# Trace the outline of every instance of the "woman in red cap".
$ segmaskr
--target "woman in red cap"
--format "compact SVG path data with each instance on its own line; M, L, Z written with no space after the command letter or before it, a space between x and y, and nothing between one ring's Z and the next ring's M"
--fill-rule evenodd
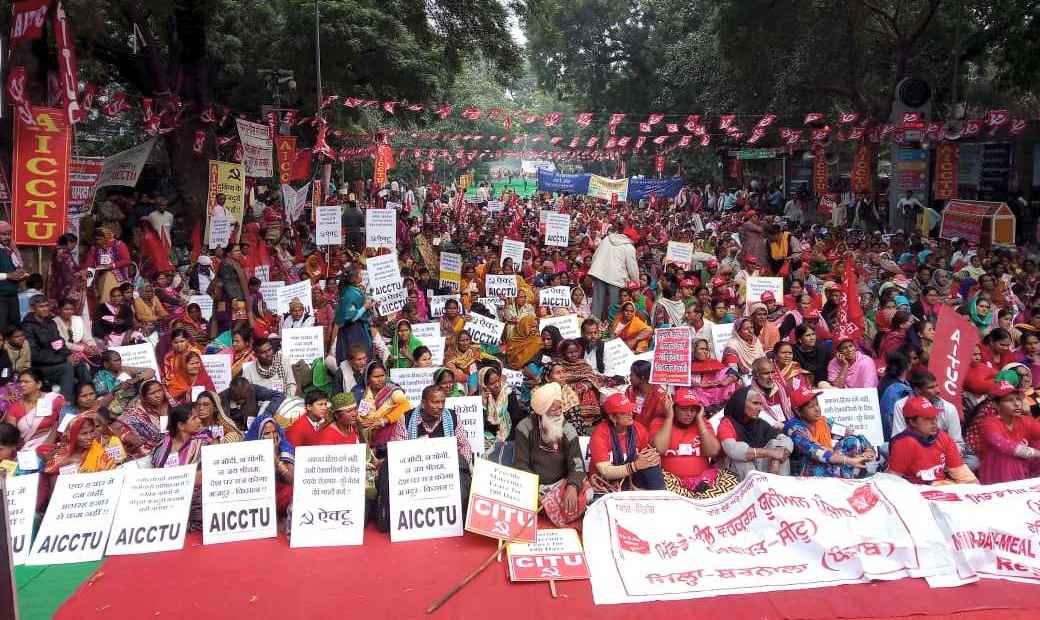
M654 445L661 456L661 464L667 489L682 496L693 498L706 498L720 496L735 487L738 481L733 473L710 465L709 460L721 455L721 446L709 422L704 406L691 389L682 387L676 390L674 404L671 399L666 399L664 405L665 416L654 419L649 429Z
M652 444L648 431L633 419L635 404L622 393L617 393L607 398L602 407L606 418L604 422L596 426L591 437L589 446L594 488L600 492L610 492L629 489L662 490L666 488L660 464L660 455Z
M990 391L994 415L984 415L978 424L977 451L980 461L978 476L983 485L1033 478L1040 474L1040 424L1026 414L1022 391L1006 381L1000 381Z
M976 477L964 463L956 444L945 431L939 429L937 418L942 412L924 396L916 396L907 400L903 408L903 415L907 423L907 429L891 438L888 472L900 476L914 484L939 485L958 483L967 484L978 483Z
M831 477L851 479L864 477L868 474L867 466L875 460L877 454L863 435L849 435L840 429L836 429L830 420L824 418L817 398L823 392L803 387L791 393L790 400L796 416L784 423L784 432L793 442L794 450L791 456L791 474L798 476ZM832 433L839 430L837 442Z

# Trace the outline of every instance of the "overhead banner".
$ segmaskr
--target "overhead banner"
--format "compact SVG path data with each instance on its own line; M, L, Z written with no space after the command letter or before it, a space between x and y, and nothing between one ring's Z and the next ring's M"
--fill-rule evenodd
M463 536L458 453L455 436L388 442L387 447L390 498L391 542Z
M595 604L610 604L701 598L722 595L812 588L911 577L936 577L956 581L956 571L944 537L937 529L929 506L920 493L921 488L884 473L863 481L775 476L753 471L736 489L722 497L708 500L691 500L666 492L633 492L608 495L588 507L582 527Z
M277 532L277 518L275 512L275 491L274 450L271 441L247 441L245 442L207 445L202 448L202 481L203 541L204 545L274 537Z
M275 135L274 140L274 146L277 153L278 175L280 185L288 185L292 180L293 166L296 154L296 136Z
M587 195L606 200L611 200L616 195L618 201L624 201L628 200L628 192L629 178L613 179L596 175L590 175Z
M684 185L683 177L669 177L660 179L648 177L632 177L628 180L627 199L633 201L649 198L652 193L658 198L675 198Z
M14 137L11 213L14 243L27 246L57 246L58 238L65 233L67 208L69 197L69 177L71 133L64 111L53 108L31 107L34 125L28 125L16 115Z
M125 470L117 469L104 472L57 476L54 491L26 563L30 565L62 564L100 560L104 553L117 503L123 483Z
M564 174L540 167L537 171L537 190L541 192L579 194L588 194L590 174Z
M127 468L122 491L119 498L105 555L126 555L177 550L183 548L192 497L195 486L197 464L155 469Z
M246 176L266 178L275 176L273 157L273 144L271 136L271 130L267 125L252 122L239 118L235 120L243 149L243 168Z
M825 149L822 144L814 144L812 149L813 157L813 166L812 183L813 193L819 197L828 192L828 167L827 165Z
M960 145L956 143L941 143L936 146L935 157L935 174L933 198L937 200L949 200L958 198L958 187L960 159L959 155Z
M979 341L978 329L965 317L946 304L940 304L936 325L933 349L930 356L928 369L936 376L941 398L954 404L960 415L964 415L961 388L968 370L971 366L976 345Z
M366 444L352 444L348 445L302 446L296 448L295 460L290 548L308 547L363 545L365 514Z
M131 148L106 158L104 162L102 171L95 187L95 191L103 187L110 186L136 187L141 174L157 140L153 138Z

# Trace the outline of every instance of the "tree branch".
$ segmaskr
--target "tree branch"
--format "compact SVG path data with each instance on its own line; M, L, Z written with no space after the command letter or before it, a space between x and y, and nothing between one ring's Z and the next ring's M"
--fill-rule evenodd
M906 41L908 46L913 46L917 40L921 37L934 17L939 6L941 0L929 0L929 5L924 15L919 19L917 24L912 30Z
M898 24L894 16L885 11L885 10L870 0L858 0L859 4L881 19L882 22L887 25L890 32L894 37L898 37L899 33Z

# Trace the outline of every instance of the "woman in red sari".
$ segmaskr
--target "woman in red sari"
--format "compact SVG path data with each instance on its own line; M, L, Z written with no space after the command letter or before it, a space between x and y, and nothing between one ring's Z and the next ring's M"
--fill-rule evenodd
M215 387L202 362L201 357L198 353L192 351L187 353L183 368L174 376L167 376L167 382L170 394L177 405L186 405L193 403L192 391L207 391L216 392Z

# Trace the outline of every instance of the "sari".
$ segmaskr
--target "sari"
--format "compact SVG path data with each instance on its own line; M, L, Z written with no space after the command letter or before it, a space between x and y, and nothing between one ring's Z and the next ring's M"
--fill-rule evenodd
M192 345L198 348L204 347L209 341L207 328L205 322L201 321L195 322L186 311L181 316L172 322L171 327L171 331L178 328L183 329L187 332L190 338Z
M538 319L531 314L520 319L513 334L505 342L506 359L508 367L514 370L520 370L540 353L542 349L542 341L538 326Z
M365 296L363 292L354 285L349 285L343 288L336 309L334 320L339 329L336 345L335 354L337 360L347 360L350 344L362 344L371 357L373 344L370 326L370 314L364 306Z
M512 432L512 422L508 407L511 391L503 380L497 396L483 388L487 373L491 371L492 367L486 367L479 370L477 374L478 385L482 386L483 422L484 454L491 455L497 447L507 441Z
M196 464L201 462L202 447L211 443L208 435L201 433L193 436L176 451L172 451L173 436L168 434L164 435L159 443L152 451L150 455L150 460L152 467L158 469L168 467ZM202 529L203 519L201 492L201 486L195 484L189 510L188 531L198 531Z
M124 411L136 395L136 389L124 389L116 391L116 388L120 383L119 379L106 368L103 368L95 374L93 382L96 394L99 397L114 394L114 397L108 406L109 411L117 416Z
M159 410L147 404L140 395L146 392L148 386L152 383L162 384L154 379L144 382L140 387L139 394L117 419L125 426L139 439L141 444L138 453L142 455L150 453L160 441L165 429L160 429L159 425L161 414ZM174 404L164 386L164 393L166 397L166 404L170 406Z
M737 389L739 381L735 381L724 386L703 387L704 382L720 382L729 377L732 370L721 362L711 359L706 360L694 360L691 364L691 389L698 399L705 407L707 411L711 411L722 406Z
M261 440L264 426L269 423L273 425L278 437L277 444L277 457L279 461L288 465L295 465L294 447L287 438L284 428L276 422L270 413L264 413L254 419L245 434L245 441L252 441ZM275 493L277 513L282 514L291 504L293 492L293 482L283 480L278 477L276 467L276 486Z
M405 319L399 319L395 325L394 331L390 347L390 355L387 361L388 368L409 368L413 365L406 356L402 354L402 344L399 337L399 328L402 323L408 324L410 334L408 342L404 344L403 351L407 351L408 354L413 354L415 349L424 345L411 331L411 322Z
M506 304L501 313L502 320L506 322L505 332L505 340L508 341L511 336L517 331L519 320L526 316L537 316L534 308L530 303L517 307L515 297ZM513 325L512 321L516 321L517 325Z
M394 424L408 411L413 408L411 403L401 388L388 380L383 387L377 393L373 393L371 387L366 385L360 409L367 407L367 417L385 421L385 425L371 429L366 432L365 443L374 447L385 446L393 430ZM366 369L365 377L369 374ZM370 366L375 362L370 362Z
M166 382L166 387L170 393L178 396L182 394L190 388L190 382L188 378L185 363L188 355L191 353L202 355L202 351L198 349L195 345L189 344L187 350L182 353L178 353L172 350L163 358L162 375Z
M576 362L559 361L559 365L563 373L562 383L573 390L579 400L579 414L586 419L586 426L592 426L602 418L599 389L608 385L606 378L598 374L583 358L582 359Z
M465 319L460 315L456 316L454 320L446 315L442 315L439 320L441 334L445 337L445 351L455 350L457 346L457 339L459 335L463 330L465 326Z
M78 441L80 433L85 422L92 419L89 413L79 415L71 422L66 430L65 438L60 441L57 448L48 461L44 471L49 474L72 473L69 468L75 467L75 473L92 473L114 469L126 459L126 453L119 438L112 436L102 439L94 439L88 449L83 452L77 464L62 464L71 457L79 455Z
M632 320L626 324L621 323L622 314L618 313L611 322L609 331L618 337L627 342L628 339L635 337L651 327L637 313L633 316ZM649 350L649 342L645 340L638 343L636 347L633 351L636 353L642 353Z
M738 333L743 324L751 319L741 318L735 324L732 336L726 345L723 354L723 362L729 365L735 365L739 373L743 375L750 374L753 363L766 356L761 341L753 335L750 342L743 340Z
M8 408L7 415L8 421L15 425L20 433L22 444L21 449L25 451L35 450L42 446L53 428L57 425L61 410L65 403L64 398L60 395L53 395L50 410L43 415L39 415L39 405L41 400L49 396L45 393L41 393L37 402L32 411L26 411L25 406L21 399L14 401Z
M251 347L249 347L240 352L237 353L231 350L232 357L231 372L232 379L233 378L240 376L244 366L248 363L255 362L255 355Z

